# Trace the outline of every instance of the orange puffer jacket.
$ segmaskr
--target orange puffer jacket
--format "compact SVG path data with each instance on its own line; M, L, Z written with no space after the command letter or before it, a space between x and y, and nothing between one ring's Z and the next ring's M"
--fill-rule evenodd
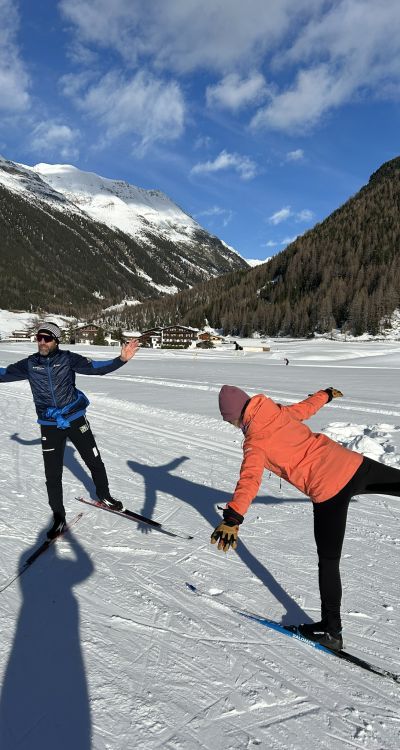
M363 461L363 456L347 449L321 433L314 433L301 421L309 418L328 402L328 394L321 390L305 400L291 406L282 406L262 394L254 396L250 401L244 413L245 438L243 446L244 455L239 478L232 501L227 504L243 516L259 490L264 468L283 478L317 503L322 502L336 495L349 481Z

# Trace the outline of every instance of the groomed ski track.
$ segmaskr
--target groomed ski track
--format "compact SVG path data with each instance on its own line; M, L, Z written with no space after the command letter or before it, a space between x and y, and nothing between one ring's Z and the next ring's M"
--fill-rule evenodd
M86 696L86 712L79 709L64 739L83 750L124 750L128 748L266 748L288 750L361 748L369 750L398 750L400 729L399 688L274 633L260 632L260 627L186 595L185 582L190 579L209 590L225 591L240 606L286 623L318 615L316 560L312 531L312 507L298 492L266 473L259 495L242 528L240 554L221 555L208 542L217 515L216 506L230 498L241 460L241 435L217 418L217 393L222 382L240 385L252 393L264 390L283 403L293 403L319 387L342 386L347 398L321 411L310 423L315 430L337 423L375 427L375 442L382 447L382 458L395 464L400 455L400 353L384 344L380 356L365 356L365 344L351 345L358 357L339 361L328 342L317 350L325 359L311 362L308 348L297 365L286 347L291 366L261 355L235 357L233 353L143 352L115 376L78 379L78 385L89 395L91 406L88 415L109 474L112 492L134 510L196 536L194 540L172 539L89 507L76 530L73 547L65 541L37 561L26 577L41 603L40 628L35 628L36 611L28 589L15 586L3 594L0 710L8 709L7 727L23 748L52 747L45 728L52 725L57 688L69 681L69 695ZM345 642L347 649L392 671L400 671L398 578L400 566L400 499L376 496L352 502L343 559ZM49 521L38 434L29 386L23 383L1 386L0 577L6 579ZM71 665L61 658L54 681L52 660L42 663L39 683L34 681L35 662L27 663L21 628L26 620L25 638L32 638L31 649L42 652L49 634L44 624L61 605L53 579L56 563L77 563L79 574L70 585L68 602L79 610ZM64 492L67 512L71 517L79 508L73 497L91 491L91 484L71 445L65 455ZM27 701L34 688L43 710L39 723L22 719L17 704L10 715L14 686L9 675L9 664ZM28 355L32 347L0 348L0 366ZM62 622L70 623L64 604L62 617L57 622L61 642L69 642ZM110 350L90 348L90 356L108 359ZM59 568L57 580L68 580ZM61 733L58 748L67 747Z

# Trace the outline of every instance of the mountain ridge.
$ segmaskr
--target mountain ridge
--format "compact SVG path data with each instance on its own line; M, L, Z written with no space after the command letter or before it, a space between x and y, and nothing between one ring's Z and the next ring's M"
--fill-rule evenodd
M245 260L217 237L209 233L160 191L146 191L123 181L116 181L66 165L39 165L28 167L0 157L0 227L3 240L0 253L0 307L20 308L25 299L35 308L38 304L53 312L58 289L62 289L62 299L67 306L66 314L76 305L78 315L99 315L102 309L129 300L138 301L187 288L203 280L240 268L248 267ZM32 280L35 271L41 271L49 266L48 276L43 284L42 300ZM115 192L117 184L120 195L132 197L130 206ZM107 214L104 207L104 200L112 206ZM59 255L59 269L53 261ZM143 215L145 203L148 211L147 217ZM80 191L72 190L80 182Z

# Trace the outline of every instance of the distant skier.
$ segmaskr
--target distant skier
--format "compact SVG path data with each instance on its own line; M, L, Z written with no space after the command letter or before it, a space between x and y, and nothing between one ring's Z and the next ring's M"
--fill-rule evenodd
M289 362L288 358L284 358L285 367L286 366L290 365L289 364Z
M103 375L113 372L121 367L134 356L139 346L136 340L122 346L120 356L106 361L95 361L74 352L59 349L61 330L55 323L45 322L38 329L36 336L38 344L38 351L26 358L0 369L0 383L8 383L25 379L29 381L41 429L43 457L49 503L54 517L52 526L47 533L48 538L53 538L63 531L66 523L62 486L63 459L67 437L74 444L91 473L96 489L98 499L108 507L117 510L123 509L122 503L111 496L106 471L85 413L89 402L85 394L75 387L75 374L92 375Z
M339 566L350 500L354 495L379 493L400 496L400 470L380 463L344 447L322 434L312 432L303 422L334 398L343 396L342 392L332 387L317 392L301 402L284 407L262 394L250 398L247 393L234 386L224 385L219 394L219 406L223 419L243 431L245 437L243 445L244 455L239 477L232 500L227 505L223 512L224 520L215 529L211 536L211 543L218 543L218 550L228 551L229 547L236 549L240 524L259 488L265 467L293 485L312 500L314 515L314 534L318 553L319 583L321 602L321 620L315 623L299 625L299 632L333 650L341 650L343 645L340 607L342 591Z

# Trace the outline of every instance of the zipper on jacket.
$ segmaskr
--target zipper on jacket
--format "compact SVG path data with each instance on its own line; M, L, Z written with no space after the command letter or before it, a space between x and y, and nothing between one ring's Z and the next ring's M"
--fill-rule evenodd
M48 373L48 377L51 393L53 400L54 406L57 407L57 403L56 400L53 386L51 378L50 365L49 360L47 360L46 365L47 365Z

